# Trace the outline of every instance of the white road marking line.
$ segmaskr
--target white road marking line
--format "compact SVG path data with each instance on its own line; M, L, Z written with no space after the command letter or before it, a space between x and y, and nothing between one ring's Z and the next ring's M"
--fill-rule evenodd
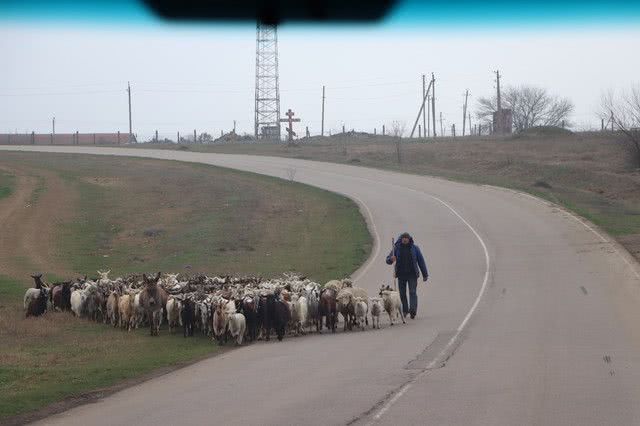
M373 417L373 421L369 422L368 425L372 425L379 420L413 385L416 381L425 375L436 366L456 342L468 323L468 322L476 310L484 294L488 284L491 262L489 253L485 242L473 226L450 205L441 199L431 194L411 188L404 188L412 191L422 193L436 200L446 207L468 227L479 241L483 249L485 258L485 274L481 288L473 304L454 334L447 344L437 356L428 364L426 368L398 390L395 395L384 404L376 413Z

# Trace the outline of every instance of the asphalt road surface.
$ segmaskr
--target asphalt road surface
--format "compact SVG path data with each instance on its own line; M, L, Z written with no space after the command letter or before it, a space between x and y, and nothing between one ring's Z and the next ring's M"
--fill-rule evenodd
M350 166L280 158L153 150L81 147L4 147L0 148L149 157L206 163L286 178L295 173L295 180L347 195L359 203L377 241L370 259L354 274L357 284L374 293L381 284L391 282L391 270L384 262L392 238L406 230L412 233L424 252L431 273L428 283L419 282L419 317L391 327L383 317L383 330L305 336L278 342L252 344L130 388L100 400L45 419L41 424L80 425L194 425L198 424L313 425L372 424L401 425L640 425L640 273L637 263L609 237L564 210L529 196L498 188L456 183L439 179Z

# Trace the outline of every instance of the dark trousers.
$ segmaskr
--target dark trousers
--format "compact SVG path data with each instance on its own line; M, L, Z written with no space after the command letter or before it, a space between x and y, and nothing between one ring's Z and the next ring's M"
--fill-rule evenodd
M417 312L418 301L417 294L417 276L409 276L407 277L398 277L398 287L402 304L404 315L410 314L415 315ZM409 289L409 305L407 302L407 284Z

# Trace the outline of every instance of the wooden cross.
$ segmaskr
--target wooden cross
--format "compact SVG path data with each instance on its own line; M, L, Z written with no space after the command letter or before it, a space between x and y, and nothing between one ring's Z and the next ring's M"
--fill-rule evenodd
M293 131L292 124L294 122L299 122L302 120L299 118L292 118L295 114L291 109L287 109L289 110L284 114L289 118L284 119L280 119L280 122L288 122L288 126L287 130L288 134L288 141L291 142L293 141L293 137L298 135Z

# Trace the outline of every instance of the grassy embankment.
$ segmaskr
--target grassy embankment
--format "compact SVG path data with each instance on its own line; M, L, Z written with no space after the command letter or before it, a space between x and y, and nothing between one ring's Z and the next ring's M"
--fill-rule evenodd
M43 271L48 281L86 273L93 275L96 269L112 269L112 276L133 272L152 271L221 274L254 274L269 277L290 270L299 271L319 281L348 275L364 261L370 250L370 237L356 205L345 197L297 183L202 165L150 160L66 155L2 153L0 167L12 171L0 175L0 188L10 187L0 205L0 212L22 189L15 185L16 176L24 176L33 182L24 196L32 205L13 222L4 223L5 242L13 248L5 251L7 268L0 280L0 419L39 408L49 403L141 376L162 367L174 366L216 353L218 347L202 336L186 340L163 329L159 338L148 338L146 329L128 333L72 317L69 313L49 313L39 318L23 319L21 301L25 286L31 285L27 275L35 270ZM36 227L38 237L32 240L25 237L25 232Z

